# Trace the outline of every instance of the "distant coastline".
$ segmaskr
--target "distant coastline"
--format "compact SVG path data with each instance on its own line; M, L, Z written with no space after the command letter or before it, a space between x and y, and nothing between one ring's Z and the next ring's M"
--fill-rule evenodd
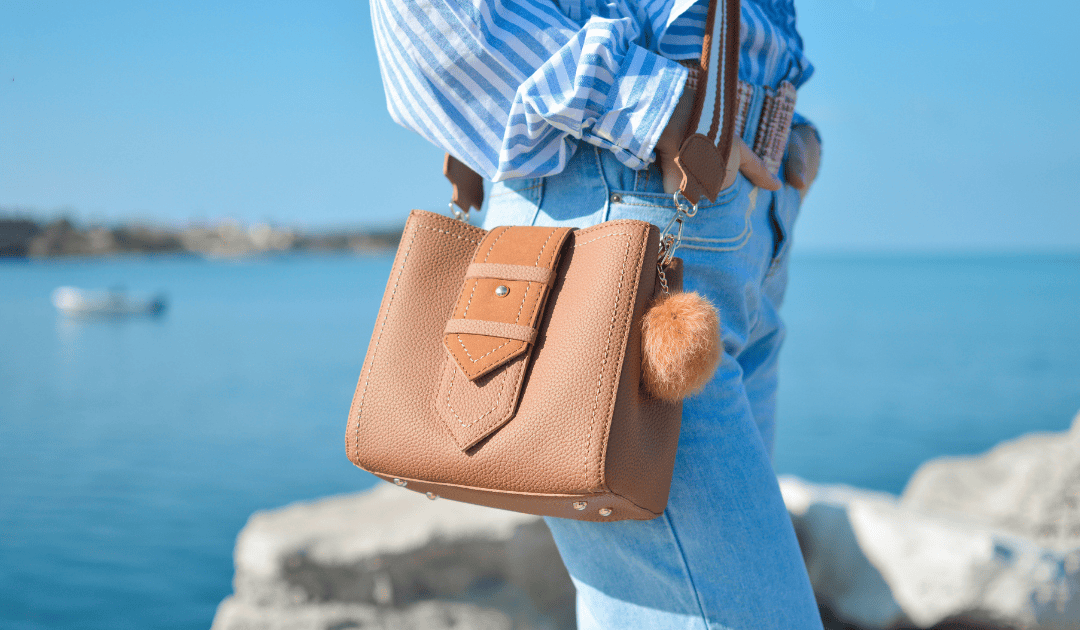
M264 224L245 225L234 221L174 228L141 224L128 224L113 226L83 226L65 217L45 222L19 217L0 217L0 258L46 258L72 256L107 256L119 254L168 254L187 253L209 257L242 257L302 251L325 252L379 252L395 248L400 238L401 228L374 230L351 229L347 230L310 231Z

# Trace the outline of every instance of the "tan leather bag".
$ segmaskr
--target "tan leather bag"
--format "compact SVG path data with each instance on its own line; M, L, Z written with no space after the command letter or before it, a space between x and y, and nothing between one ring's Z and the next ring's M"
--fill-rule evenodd
M347 439L348 454L356 465L408 489L437 496L530 513L591 520L648 519L660 515L666 504L679 430L680 405L649 398L640 387L640 319L657 286L658 228L642 221L611 221L589 229L502 227L486 232L458 220L414 210L406 225L353 402Z
M661 231L642 221L611 221L589 228L499 227L487 232L456 219L414 209L406 223L353 400L346 436L347 455L356 465L404 488L440 497L535 514L596 521L655 518L665 510L678 440L681 405L650 397L641 386L641 319L650 301L660 290L660 260L668 283L677 290L682 282L679 260L661 254ZM715 111L724 113L724 126L688 138L680 154L684 196L692 203L719 192L729 152L734 82L729 54L738 31L738 0L726 0L719 21L713 0L706 33L721 33L710 61L711 38L707 35L701 65L706 77L711 62L718 71ZM455 183L455 200L465 209L482 203L480 178L455 160L448 160L446 171ZM699 85L693 129L698 128L704 88Z

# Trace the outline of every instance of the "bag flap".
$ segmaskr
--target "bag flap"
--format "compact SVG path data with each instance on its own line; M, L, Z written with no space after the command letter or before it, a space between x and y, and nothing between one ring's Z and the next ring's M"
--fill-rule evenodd
M507 422L516 410L526 370L544 309L545 302L555 280L560 254L571 232L571 228L516 227L495 227L480 243L467 270L459 298L445 327L443 342L449 352L435 403L440 417L458 447L463 450L471 448Z
M444 332L444 343L463 375L472 381L499 368L524 352L535 339L538 321L553 280L560 253L571 228L550 228L529 226L497 227L489 232L479 246L467 271L460 296Z

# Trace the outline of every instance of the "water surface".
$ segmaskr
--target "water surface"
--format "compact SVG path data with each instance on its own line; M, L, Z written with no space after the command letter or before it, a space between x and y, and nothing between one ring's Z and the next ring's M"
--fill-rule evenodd
M232 550L236 534L252 511L372 486L375 479L350 465L343 452L346 415L392 259L392 257L296 256L240 262L206 261L192 257L0 263L0 628L207 628L218 602L231 592ZM851 257L796 257L785 309L790 332L782 364L776 467L782 473L897 492L920 462L936 455L974 453L1028 431L1065 429L1080 403L1080 257L883 258ZM172 305L163 318L75 322L54 313L48 293L68 283L92 289L124 284L131 290L168 292Z

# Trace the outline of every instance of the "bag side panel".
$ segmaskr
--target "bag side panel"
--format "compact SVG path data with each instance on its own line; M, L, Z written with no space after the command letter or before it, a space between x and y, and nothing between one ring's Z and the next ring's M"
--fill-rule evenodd
M608 435L604 466L606 484L610 491L651 512L661 513L667 504L678 442L682 406L681 402L669 402L650 396L641 384L642 346L641 322L645 311L660 291L655 265L645 265L642 269L640 287L621 376L618 393ZM667 276L672 291L681 290L681 267L668 271ZM650 242L647 260L656 260L657 248Z

